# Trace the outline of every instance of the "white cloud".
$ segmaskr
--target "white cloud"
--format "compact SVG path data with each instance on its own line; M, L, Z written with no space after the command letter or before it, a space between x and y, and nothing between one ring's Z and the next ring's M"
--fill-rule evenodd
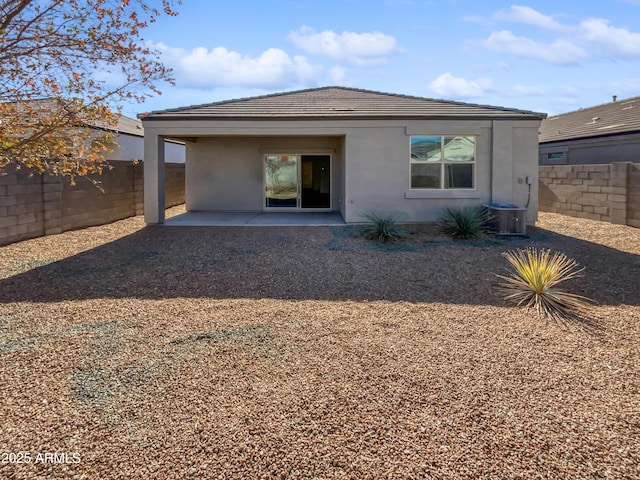
M493 16L494 19L502 21L508 21L526 24L548 30L557 31L561 32L566 31L568 27L558 22L551 16L543 14L529 7L514 5L507 11L502 11L496 12Z
M518 84L513 89L518 93L527 96L543 96L547 94L544 89L540 87L532 86L526 86Z
M564 39L559 39L549 44L535 41L525 37L516 37L512 32L505 30L494 32L483 42L486 47L497 52L506 53L510 53L525 57L536 58L544 60L554 64L572 64L584 60L588 57L586 53L583 49Z
M612 82L609 88L609 92L613 95L618 95L619 98L629 97L633 96L637 96L640 89L640 76L624 78L616 82Z
M471 15L467 16L463 16L462 19L463 21L471 23L476 23L482 25L487 25L491 26L494 22L491 21L491 20L484 16L478 15Z
M482 97L487 93L493 90L493 88L491 80L483 78L475 80L468 80L463 78L455 77L448 72L441 75L429 84L429 88L433 93L446 98L462 99Z
M311 28L302 26L299 30L290 33L289 38L294 44L309 54L326 56L341 64L348 64L360 66L369 66L382 64L388 56L398 49L397 41L394 37L377 31L361 33L343 31L340 35L328 29L318 34Z
M347 77L347 71L345 67L339 66L335 66L330 69L329 74L329 79L332 85L336 85L345 86L350 84L350 83Z
M499 11L484 19L485 22L514 22L535 27L541 30L558 34L557 38L550 40L541 40L516 35L508 30L495 30L481 43L489 49L501 53L508 53L522 57L535 58L554 64L573 64L596 58L640 58L640 34L627 29L612 26L610 20L598 18L585 19L576 24L564 24L557 21L553 16L544 14L530 7L514 5L508 10ZM640 4L640 0L629 0L630 3ZM482 21L476 17L475 21Z
M210 50L204 47L198 47L191 50L171 47L161 43L151 45L160 52L164 63L173 68L177 86L181 88L197 88L204 89L219 86L240 86L272 89L314 84L319 77L322 69L309 63L305 57L297 56L292 57L282 50L274 48L270 48L257 57L249 57L222 47L217 47Z
M640 57L640 33L633 33L626 29L610 26L607 20L593 18L580 22L580 37L597 49L601 54L606 55L629 57Z

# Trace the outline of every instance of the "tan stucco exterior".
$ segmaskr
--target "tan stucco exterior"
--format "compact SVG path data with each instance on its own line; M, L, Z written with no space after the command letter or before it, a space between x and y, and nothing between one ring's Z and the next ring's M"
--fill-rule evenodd
M188 210L262 211L264 201L264 154L325 154L331 156L331 191L335 192L331 199L331 210L340 210L341 195L337 193L341 182L342 142L340 137L318 136L249 136L240 139L236 136L201 137L195 142L190 143L187 151L186 182L192 187L186 196L186 206Z
M162 223L163 212L152 205L161 200L159 138L176 138L186 142L186 210L249 211L262 211L264 202L263 165L265 155L270 153L295 154L330 154L332 159L331 209L340 212L347 223L362 221L362 215L369 213L399 213L406 222L434 221L444 206L475 205L491 202L506 202L525 207L528 201L527 220L531 225L537 218L537 189L538 129L540 121L536 119L511 120L507 119L468 120L464 119L430 120L279 120L275 119L226 121L194 119L145 122L145 216L147 223ZM411 190L410 185L410 139L411 135L467 135L476 137L475 189L470 190ZM528 194L527 175L532 179L530 200Z
M107 160L119 160L124 161L143 160L144 156L144 140L143 136L136 136L120 133L115 136L115 142L113 150L105 154ZM165 142L165 163L184 163L185 159L185 148L182 143L170 142Z

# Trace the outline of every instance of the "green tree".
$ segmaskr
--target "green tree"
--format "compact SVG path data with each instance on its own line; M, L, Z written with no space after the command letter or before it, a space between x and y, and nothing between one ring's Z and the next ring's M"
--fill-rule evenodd
M113 131L116 127L121 106L126 103L139 102L152 95L159 94L158 82L173 82L170 70L159 61L159 54L146 46L140 33L161 15L176 15L174 8L182 0L0 0L0 172L9 165L70 177L72 184L75 177L101 172L107 166L104 155L113 145Z

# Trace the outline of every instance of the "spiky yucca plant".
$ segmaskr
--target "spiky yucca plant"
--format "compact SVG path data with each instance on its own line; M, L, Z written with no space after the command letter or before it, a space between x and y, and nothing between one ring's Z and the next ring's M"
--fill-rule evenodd
M483 237L489 230L489 218L484 208L479 206L473 206L471 207L448 207L444 208L437 220L437 224L441 232L451 237L455 240L464 240L477 239Z
M397 224L397 216L393 215L389 216L384 216L374 213L370 213L362 216L369 222L361 227L361 231L362 235L369 239L379 241L385 243L394 243L408 236L408 232L404 228Z
M543 249L539 251L534 248L527 248L503 253L508 262L516 269L507 276L497 275L503 282L496 285L496 290L504 296L505 300L513 302L520 306L524 306L535 309L539 315L555 320L577 320L592 301L586 297L558 290L556 286L562 282L578 277L585 268L579 268L578 263L561 252L553 252Z

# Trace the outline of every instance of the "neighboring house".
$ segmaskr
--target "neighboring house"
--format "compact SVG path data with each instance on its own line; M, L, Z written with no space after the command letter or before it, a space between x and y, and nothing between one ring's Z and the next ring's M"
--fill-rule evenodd
M143 164L134 165L133 160L142 160L144 155L144 136L141 122L120 115L117 125L107 127L114 133L112 146L115 150L104 153L112 168L103 170L102 175L88 177L96 182L84 181L78 176L76 184L72 185L69 180L59 176L34 174L28 169L11 164L2 169L0 176L0 245L45 235L61 233L69 230L108 223L142 213L143 201ZM173 141L162 146L163 153L168 162L162 172L166 177L166 208L184 203L184 145ZM107 126L94 124L83 127L81 138L89 142L93 134L103 131ZM51 100L39 101L43 111ZM69 131L59 132L63 139L68 137ZM71 135L78 133L72 130Z
M630 99L612 102L547 118L542 122L539 136L540 150L540 165L567 164L571 165L592 164L602 164L616 162L640 162L640 96Z
M444 207L500 202L528 206L527 221L532 224L537 218L538 129L545 114L506 108L484 106L339 87L326 87L159 111L141 116L145 132L145 221L150 224L164 222L164 190L162 140L167 138L186 142L186 207L188 211L339 211L347 223L360 222L366 213L401 213L407 222L433 221Z
M118 122L115 126L97 121L90 124L85 124L87 128L91 128L95 131L111 131L114 135L114 142L111 146L112 150L104 153L105 158L109 161L126 161L143 160L144 154L144 132L142 124L139 120L130 118L123 115L117 115ZM184 143L173 140L167 140L165 147L165 163L184 163L185 151ZM24 104L36 111L48 112L60 110L60 104L64 104L64 100L54 98L33 99ZM23 114L21 108L25 108L18 105L18 111L15 115L19 117ZM66 132L62 131L60 135L64 136Z
M104 153L107 160L142 160L144 153L144 133L141 122L121 115L118 119L118 124L114 130L114 139L115 143L112 151Z
M118 124L114 130L115 136L115 144L113 150L105 154L106 159L111 161L120 160L126 161L137 160L143 160L144 154L144 130L140 121L121 115L118 119ZM173 141L167 141L165 144L165 163L184 163L185 151L184 143Z

